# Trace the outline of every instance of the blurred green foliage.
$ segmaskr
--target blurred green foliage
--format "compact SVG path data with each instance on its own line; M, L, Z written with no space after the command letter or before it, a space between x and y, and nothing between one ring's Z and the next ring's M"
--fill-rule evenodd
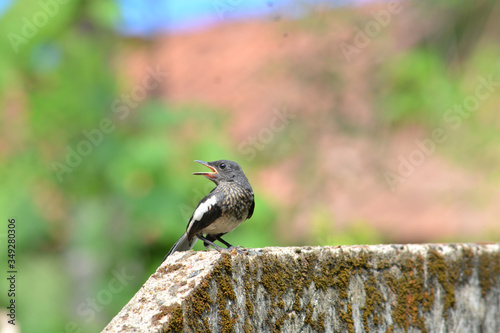
M22 102L21 109L3 112L11 127L3 136L8 145L0 169L2 185L0 192L0 209L16 219L18 284L17 305L18 323L24 332L81 332L100 331L131 297L157 267L170 247L185 230L187 221L199 200L214 187L204 178L190 175L198 166L192 162L194 158L208 160L237 157L228 147L223 115L204 105L167 106L151 97L132 109L125 118L113 111L113 104L123 93L111 64L118 40L111 29L116 12L112 2L75 1L68 4L61 4L58 13L32 37L14 49L4 38L0 58L0 83L4 110ZM272 233L262 234L262 230L274 220L275 212L267 201L257 195L257 209L251 222L242 226L241 231L228 239L233 243L256 248L272 244ZM90 145L90 153L65 172L53 163L68 166L68 151L81 151L82 142L91 142L84 132L95 133L104 117L110 119L113 130L94 136L98 143ZM19 17L31 17L39 10L21 1L13 6L0 22L3 31L19 32L22 26ZM117 272L122 272L131 279L115 284ZM0 306L6 306L7 299L2 296ZM0 286L3 291L8 283L3 279ZM197 244L195 249L201 250L203 245ZM23 114L22 109L28 109L29 113Z
M436 53L428 50L416 50L407 54L403 54L399 58L385 66L384 79L386 95L384 101L384 116L389 123L398 124L409 124L420 123L426 126L435 126L442 122L443 111L450 107L455 101L460 99L458 83L447 72L446 64Z
M500 101L499 87L500 67L494 55L500 54L500 48L488 44L488 47L482 47L472 52L469 58L462 60L460 70L454 69L447 64L436 49L424 47L402 55L393 61L383 65L380 72L380 78L382 83L380 103L382 123L392 127L399 127L407 125L420 125L430 133L437 128L443 129L449 139L438 147L441 153L451 158L461 165L477 170L478 165L491 177L498 179L495 166L500 162L497 145L500 140L500 116L497 111L497 106ZM483 98L476 94L478 90L487 97ZM493 83L485 85L489 80ZM478 105L472 109L470 105ZM482 112L476 112L479 108Z
M364 245L385 243L387 240L377 229L366 221L359 220L353 221L346 226L340 227L335 223L335 218L328 207L321 205L316 205L313 216L311 216L310 223L312 233L316 240L314 244L335 246L344 245L362 244Z

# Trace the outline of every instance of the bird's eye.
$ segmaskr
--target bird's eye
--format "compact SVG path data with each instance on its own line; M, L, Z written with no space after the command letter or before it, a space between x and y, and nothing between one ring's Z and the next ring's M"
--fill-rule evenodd
M226 164L224 163L222 163L219 165L220 169L225 169L226 168Z

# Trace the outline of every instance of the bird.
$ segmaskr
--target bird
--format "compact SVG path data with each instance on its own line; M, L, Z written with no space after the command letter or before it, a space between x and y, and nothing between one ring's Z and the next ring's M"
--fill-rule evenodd
M216 184L215 188L199 202L187 224L186 232L180 238L172 247L164 258L162 262L171 254L178 251L186 251L191 250L198 239L203 241L205 248L211 247L220 252L226 251L231 251L236 248L237 252L240 246L236 247L233 246L221 238L225 234L232 231L244 221L251 218L255 209L254 193L252 187L239 164L236 162L228 160L219 160L211 162L206 162L199 160L194 161L211 169L211 172L194 172L193 175L202 175ZM227 250L214 243L215 239L227 247Z

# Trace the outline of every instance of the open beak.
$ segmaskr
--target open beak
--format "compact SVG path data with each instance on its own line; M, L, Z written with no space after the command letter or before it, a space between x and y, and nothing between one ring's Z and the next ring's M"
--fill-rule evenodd
M195 160L195 162L199 163L211 169L213 171L211 172L194 172L193 175L203 175L207 177L208 178L215 178L218 173L216 169L208 164L209 163L199 160Z

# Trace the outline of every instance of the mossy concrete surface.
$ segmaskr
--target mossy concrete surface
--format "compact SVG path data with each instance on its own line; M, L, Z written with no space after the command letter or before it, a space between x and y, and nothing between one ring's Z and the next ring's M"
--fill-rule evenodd
M371 332L500 332L500 244L427 244L423 245L387 245L365 246L274 248L250 250L248 254L221 254L215 251L201 252L179 252L169 257L102 332Z

